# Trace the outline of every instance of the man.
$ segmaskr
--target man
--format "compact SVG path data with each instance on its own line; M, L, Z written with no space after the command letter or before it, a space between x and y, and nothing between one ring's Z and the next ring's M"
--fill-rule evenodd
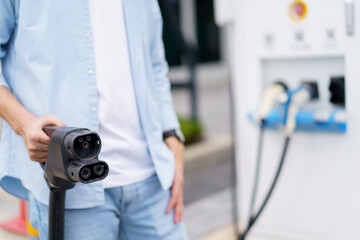
M2 64L2 73L0 77L0 115L5 121L0 149L0 184L8 192L18 197L31 199L31 222L39 231L41 239L47 239L48 189L43 178L43 172L38 163L46 161L49 138L42 130L45 125L84 127L99 132L103 147L100 157L109 163L110 174L104 181L86 185L78 184L72 189L67 191L65 219L65 239L136 239L187 239L183 221L183 146L177 118L173 108L162 41L162 20L157 0L66 0L58 1L0 0L0 57Z

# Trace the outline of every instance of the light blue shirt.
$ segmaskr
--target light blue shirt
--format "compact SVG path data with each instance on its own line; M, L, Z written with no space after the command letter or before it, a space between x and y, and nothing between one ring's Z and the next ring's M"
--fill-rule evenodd
M99 123L97 110L98 102L95 63L88 0L63 0L59 1L49 0L0 0L0 56L2 67L2 74L0 74L0 85L8 87L14 95L27 110L38 116L55 114L69 126L84 127L98 132ZM162 186L165 190L171 186L174 173L174 156L161 139L163 130L178 128L179 124L173 106L169 81L166 76L168 69L165 59L162 38L162 20L157 0L123 0L124 14L133 79L138 111L150 154ZM0 148L0 184L5 190L14 195L26 199L29 189L40 202L47 204L49 191L43 176L43 171L38 163L30 161L21 136L17 135L6 122L3 127ZM96 206L104 203L104 192L101 181L90 184L76 184L75 188L67 191L66 208L84 208Z

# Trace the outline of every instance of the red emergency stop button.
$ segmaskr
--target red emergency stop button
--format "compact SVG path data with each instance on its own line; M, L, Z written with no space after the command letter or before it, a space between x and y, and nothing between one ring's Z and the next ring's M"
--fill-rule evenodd
M301 0L296 0L290 5L289 12L290 18L295 21L297 21L301 20L305 18L307 13L307 7L305 3Z

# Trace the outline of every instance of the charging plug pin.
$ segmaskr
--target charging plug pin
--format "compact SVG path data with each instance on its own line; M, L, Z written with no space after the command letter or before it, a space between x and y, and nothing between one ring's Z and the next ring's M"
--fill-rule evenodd
M80 171L80 175L83 180L88 180L90 178L91 174L91 172L89 168L85 167Z
M99 176L103 175L103 174L105 170L104 165L100 164L96 164L98 165L95 165L93 169L94 175Z
M89 143L86 141L82 143L82 147L86 149L87 148L89 147Z

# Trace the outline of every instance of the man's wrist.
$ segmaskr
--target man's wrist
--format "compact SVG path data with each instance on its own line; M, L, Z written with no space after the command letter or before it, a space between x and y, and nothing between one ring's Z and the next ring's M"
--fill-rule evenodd
M16 120L14 129L15 133L21 136L24 136L26 132L27 127L29 123L29 122L33 122L36 118L35 116L30 113L26 111L24 111L24 112L18 115L19 116Z
M172 137L176 137L181 143L185 143L185 139L183 134L182 133L180 129L169 129L171 130L167 130L163 132L163 139L164 141L169 138Z
M23 135L26 130L26 125L36 117L25 109L10 91L7 87L0 86L0 116L9 124L16 134L23 136Z
M184 148L184 144L178 140L179 139L174 136L173 136L166 138L164 141L167 146L173 153L175 157L177 163L182 162L183 160Z

